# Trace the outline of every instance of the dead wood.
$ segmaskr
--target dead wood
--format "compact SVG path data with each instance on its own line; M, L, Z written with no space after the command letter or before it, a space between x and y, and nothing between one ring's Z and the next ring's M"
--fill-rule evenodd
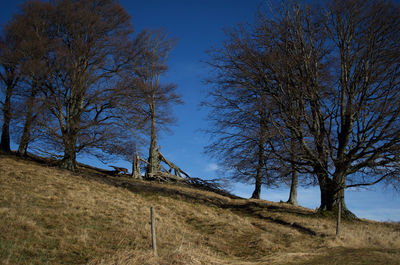
M140 158L138 154L137 150L136 148L136 152L134 156L133 155L132 172L132 177L136 179L142 179L142 176L140 170Z
M180 177L182 177L181 173L182 174L186 177L189 178L189 175L186 173L176 165L172 162L166 159L162 153L158 150L157 149L158 153L159 160L167 164L170 168L168 172L171 173L173 169L174 171L174 175Z
M163 171L159 171L150 173L146 173L145 179L151 181L180 183L186 185L192 186L200 189L208 191L215 192L222 195L231 195L223 189L221 184L219 180L206 180L199 178L193 178L191 177L179 167L175 164L167 159L165 157L159 150L159 147L157 150L157 158L160 162L164 162L170 169L166 169L164 166L160 165L160 167ZM140 161L144 162L148 167L151 164L146 160L140 157L136 153L134 161L140 162ZM136 163L135 168L140 166Z
M128 170L126 168L114 166L109 166L113 168L114 168L114 172L113 170L114 175L126 175L128 174Z

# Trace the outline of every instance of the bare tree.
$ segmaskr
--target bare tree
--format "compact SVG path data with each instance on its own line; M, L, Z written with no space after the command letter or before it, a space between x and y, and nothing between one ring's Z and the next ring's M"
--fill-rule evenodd
M136 108L145 120L149 121L150 125L150 142L148 164L146 175L160 171L160 162L158 158L157 132L160 128L158 127L173 123L173 118L171 108L172 104L182 104L180 96L175 92L176 84L162 84L159 79L168 69L166 61L173 45L173 40L169 39L166 33L159 31L143 31L139 37L141 42L141 48L135 63L131 68L129 77L131 81L131 88L128 92L127 98L135 98L141 100L140 109Z
M273 45L275 52L266 56L265 64L269 73L267 78L276 84L276 90L272 95L276 104L279 108L274 119L276 125L280 130L282 137L294 135L299 145L298 160L292 162L306 166L317 176L321 192L321 203L320 210L332 210L340 200L342 212L349 217L353 216L344 203L344 188L374 184L392 176L397 171L399 154L399 111L397 107L400 99L398 88L400 59L398 51L399 31L398 19L399 7L387 1L331 1L326 12L309 9L300 5L291 5L282 9L281 15L277 20L265 19L259 29L259 36L263 36L263 41Z
M10 124L12 116L12 111L11 104L13 93L15 93L15 89L20 79L20 71L19 67L20 59L20 55L17 48L18 42L14 34L6 28L5 30L4 37L0 39L0 83L2 87L2 91L5 95L4 100L2 103L3 120L1 141L0 144L0 150L4 152L10 152Z
M129 59L125 52L132 29L129 16L119 4L112 0L100 1L89 0L75 1L66 0L62 1L52 2L53 7L49 32L49 37L54 43L46 58L50 71L45 79L46 91L46 99L50 107L50 112L54 120L46 120L45 127L55 150L63 149L62 167L71 170L76 170L76 156L77 152L94 148L106 138L111 136L109 131L105 132L104 130L112 118L110 110L116 105L115 96L116 74Z
M23 5L20 13L14 16L9 28L12 33L21 39L20 46L17 50L23 55L22 66L24 81L21 92L21 109L25 114L24 124L20 143L19 154L24 155L31 137L32 124L36 122L41 129L35 133L39 143L32 147L37 151L55 154L64 153L61 166L70 170L76 170L76 155L80 152L92 153L104 161L109 154L131 157L136 152L132 148L142 141L143 132L147 127L151 132L150 160L153 161L157 144L156 122L160 126L172 121L170 106L173 102L180 103L180 97L174 92L175 84L160 84L160 76L167 70L166 60L173 43L164 33L145 31L132 41L131 36L132 29L129 16L119 4L112 0L101 1L87 0L76 1L64 0L47 3L36 1L30 1ZM38 110L44 111L40 117Z
M268 150L267 139L271 137L271 131L268 125L269 103L266 90L270 84L264 82L262 75L262 66L254 48L252 38L243 27L229 33L229 40L225 42L224 47L210 52L211 59L208 63L213 69L212 75L207 82L213 86L208 99L202 104L211 109L208 118L211 122L212 128L205 131L211 135L212 143L206 147L206 152L219 159L220 164L224 166L230 177L238 181L253 182L255 186L251 197L259 200L262 184L270 185L274 184L274 168L271 164L272 158Z
M271 109L268 121L274 128L274 138L268 138L268 145L278 160L292 168L294 186L296 182L296 172L310 176L316 176L321 193L321 201L320 210L332 210L337 207L339 202L343 215L349 217L355 217L346 207L344 200L344 188L369 185L394 178L398 171L400 155L399 75L400 67L399 38L400 40L399 6L387 1L331 0L325 9L319 9L293 2L284 3L273 15L260 15L255 25L248 29L249 38L241 39L240 53L236 57L231 53L220 55L230 59L226 67L226 76L231 77L242 71L246 76L246 82L239 83L243 87L256 91L261 88L266 94ZM223 86L220 94L225 96L229 89L240 91L237 80L221 79ZM252 82L266 84L254 86ZM243 64L247 61L258 62L250 64ZM244 95L250 103L251 97ZM241 99L243 104L248 104L245 100ZM242 122L243 127L247 120Z
M16 108L20 114L20 123L23 127L18 149L17 154L25 156L27 152L28 145L31 140L31 130L36 118L44 107L44 103L39 97L42 86L43 79L48 71L45 59L47 53L50 46L50 41L47 34L49 27L50 4L37 1L28 1L21 6L21 12L15 15L8 25L6 30L16 38L17 45L15 48L19 55L20 65L20 80L17 93L18 97Z
M326 138L329 133L324 123L330 116L329 106L323 105L325 98L320 98L329 93L329 88L323 74L329 64L322 62L326 59L327 51L325 30L319 16L308 8L294 4L289 4L281 8L279 17L271 18L261 17L257 30L259 38L258 43L264 47L269 52L264 54L265 77L268 81L274 83L274 88L269 91L276 107L272 121L282 139L288 139L279 146L273 146L277 155L283 160L301 167L310 173L315 174L318 178L321 189L321 208L325 208L328 203L326 187L329 180L327 147L326 146ZM297 147L293 148L293 138L296 139Z
M400 55L399 51L400 35L400 5L387 1L354 1L330 1L329 11L327 15L327 27L332 40L335 44L338 66L335 73L335 79L338 83L338 92L332 101L336 107L332 117L336 125L336 132L330 141L334 146L329 148L331 158L335 168L332 175L334 185L335 201L344 197L344 188L371 185L397 175L400 156L400 111L398 107L400 102ZM343 200L341 208L346 208Z

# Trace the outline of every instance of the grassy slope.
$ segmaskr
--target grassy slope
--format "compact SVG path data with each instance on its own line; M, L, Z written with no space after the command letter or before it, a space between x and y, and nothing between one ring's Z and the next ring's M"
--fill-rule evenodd
M180 186L150 183L119 178L105 178L95 171L86 169L79 175L6 156L0 156L0 264L209 264L400 264L400 225L367 221L344 222L342 239L335 239L334 234L335 223L332 219L315 217L312 210L264 201L233 199L207 192ZM156 207L159 257L152 256L149 236L149 206Z

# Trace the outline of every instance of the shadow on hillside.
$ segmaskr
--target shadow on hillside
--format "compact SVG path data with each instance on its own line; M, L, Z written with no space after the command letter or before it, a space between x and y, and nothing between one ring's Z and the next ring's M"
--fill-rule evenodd
M124 177L122 178L106 176L90 170L82 172L84 176L96 181L123 188L135 193L145 195L156 195L176 198L192 202L215 206L221 208L231 210L236 213L253 217L289 227L305 234L316 236L316 232L297 223L292 223L276 217L266 215L265 212L278 212L289 213L304 216L314 216L313 212L304 208L291 206L284 204L281 205L264 201L254 201L245 199L235 196L230 197L224 196L218 194L206 193L201 190L185 185L163 183L163 184L155 182L135 180Z
M59 167L61 160L56 158L57 157L42 157L32 154L28 153L30 154L23 156L19 156L16 151L11 151L11 153L5 153L0 151L0 156L3 156L11 158L18 160L23 160L32 162L48 167L53 167L62 170L66 170ZM80 173L86 174L87 169L90 169L96 172L98 173L94 175L100 176L101 175L106 176L110 176L115 175L115 171L113 170L108 170L90 166L78 162L77 165L81 168L77 173L78 175L82 175Z
M281 225L286 226L308 235L317 236L316 232L308 228L296 223L291 223L282 219L268 215L268 213L278 212L294 214L304 216L312 216L316 213L308 209L300 207L295 207L290 205L270 202L259 200L248 200L232 195L223 195L211 192L207 192L198 188L187 185L175 183L174 184L153 182L149 181L136 180L126 177L115 177L114 171L106 170L82 164L79 164L79 172L76 174L88 179L117 187L121 187L135 193L146 195L158 195L181 199L192 202L215 206L221 208L231 210L238 214L254 217ZM45 166L58 167L58 160L39 157L31 155L28 157L18 157L14 154L0 154L17 159L21 159L34 162Z
M284 208L272 205L265 207L259 204L252 202L248 202L240 205L235 205L229 204L220 206L223 208L238 210L247 214L251 216L256 217L260 219L266 220L298 230L300 232L311 235L316 236L317 234L316 232L295 222L291 223L279 218L264 215L262 210L266 210L276 212L282 212L295 214L305 216L313 216L315 213L306 213L303 211L298 209L294 209Z

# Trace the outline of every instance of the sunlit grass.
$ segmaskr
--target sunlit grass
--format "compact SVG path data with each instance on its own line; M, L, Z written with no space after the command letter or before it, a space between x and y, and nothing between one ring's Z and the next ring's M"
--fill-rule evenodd
M257 200L230 199L213 193L180 186L108 178L94 177L86 171L81 175L10 157L0 156L0 264L183 264L288 264L322 262L328 264L334 255L344 253L350 249L364 253L369 249L381 254L380 258L394 265L393 260L400 260L400 225L367 221L344 222L342 236L336 240L334 234L335 220L328 218L315 218L312 210L288 205ZM155 207L157 216L158 257L154 257L151 251L149 213L150 206ZM317 235L312 235L296 228L293 224L314 231ZM133 185L129 189L111 185L119 182Z

